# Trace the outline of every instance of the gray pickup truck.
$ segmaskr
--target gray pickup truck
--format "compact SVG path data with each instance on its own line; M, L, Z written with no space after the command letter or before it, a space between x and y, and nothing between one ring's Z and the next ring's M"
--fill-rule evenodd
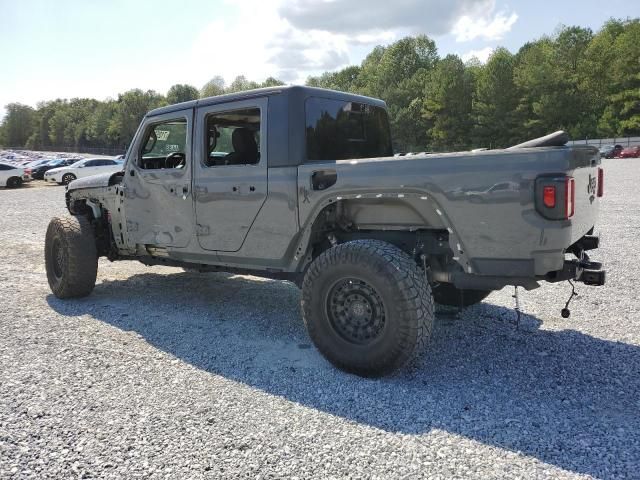
M601 265L590 260L586 252L598 248L599 238L593 233L603 186L603 173L597 148L565 146L566 136L561 132L504 150L394 156L385 103L380 100L333 91L302 87L277 87L197 100L153 110L145 116L129 149L121 172L78 179L67 186L66 201L70 216L52 219L47 230L45 252L47 275L53 293L60 298L86 296L94 289L99 256L115 260L136 260L148 265L166 265L201 271L225 271L293 281L301 287L302 316L310 336L320 351L337 367L364 376L381 376L402 366L426 346L434 321L434 303L464 306L479 302L492 291L511 285L534 289L540 281L555 282L570 280L601 286L606 278Z

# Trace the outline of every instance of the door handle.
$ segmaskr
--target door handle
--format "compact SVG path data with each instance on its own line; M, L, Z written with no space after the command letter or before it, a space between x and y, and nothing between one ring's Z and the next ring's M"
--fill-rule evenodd
M186 199L189 192L189 190L188 186L183 186L182 191L182 196L183 200L187 200Z
M332 186L336 183L337 179L337 174L336 170L330 169L326 170L319 170L312 172L311 177L312 190L324 190Z

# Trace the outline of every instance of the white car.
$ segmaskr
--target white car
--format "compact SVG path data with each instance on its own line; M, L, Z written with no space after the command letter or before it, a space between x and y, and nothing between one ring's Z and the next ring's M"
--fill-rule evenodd
M114 173L119 171L123 168L123 164L111 159L85 159L68 166L51 169L44 174L44 180L47 182L54 182L60 184L68 185L72 181L76 179L102 173Z
M18 187L23 184L24 178L24 169L16 166L4 163L0 163L0 185L9 188L14 188Z

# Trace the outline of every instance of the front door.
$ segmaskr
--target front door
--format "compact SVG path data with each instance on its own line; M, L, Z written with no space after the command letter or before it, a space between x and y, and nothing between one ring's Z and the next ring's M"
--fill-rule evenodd
M102 173L99 167L101 164L101 160L97 159L91 159L93 160L88 160L81 165L76 171L76 177L81 178L86 177Z
M194 191L198 241L203 249L230 252L239 251L267 196L267 177L266 120L268 99L262 98L225 104L198 108L196 127L198 131L196 138L201 139L195 148L196 154L194 161Z
M192 239L194 233L193 210L193 200L191 194L192 163L191 158L191 142L193 115L193 109L169 113L145 119L128 157L125 169L124 186L124 205L129 247L133 248L137 245L164 247L186 247Z

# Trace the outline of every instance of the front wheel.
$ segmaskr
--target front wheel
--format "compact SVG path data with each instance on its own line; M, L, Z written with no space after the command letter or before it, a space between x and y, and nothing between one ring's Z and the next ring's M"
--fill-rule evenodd
M83 297L89 295L95 286L98 260L94 231L88 219L83 216L69 216L62 218L53 218L49 224L45 239L45 263L48 281L53 294L59 298Z
M395 246L379 240L357 240L339 245L324 252L311 264L305 276L302 288L302 307L303 317L310 337L321 353L332 363L340 369L363 376L374 377L385 375L399 368L423 350L431 334L434 318L434 308L430 288L424 274L411 257Z
M62 180L62 184L67 185L68 185L73 181L77 178L76 177L75 175L71 173L66 173L68 174L63 175Z

